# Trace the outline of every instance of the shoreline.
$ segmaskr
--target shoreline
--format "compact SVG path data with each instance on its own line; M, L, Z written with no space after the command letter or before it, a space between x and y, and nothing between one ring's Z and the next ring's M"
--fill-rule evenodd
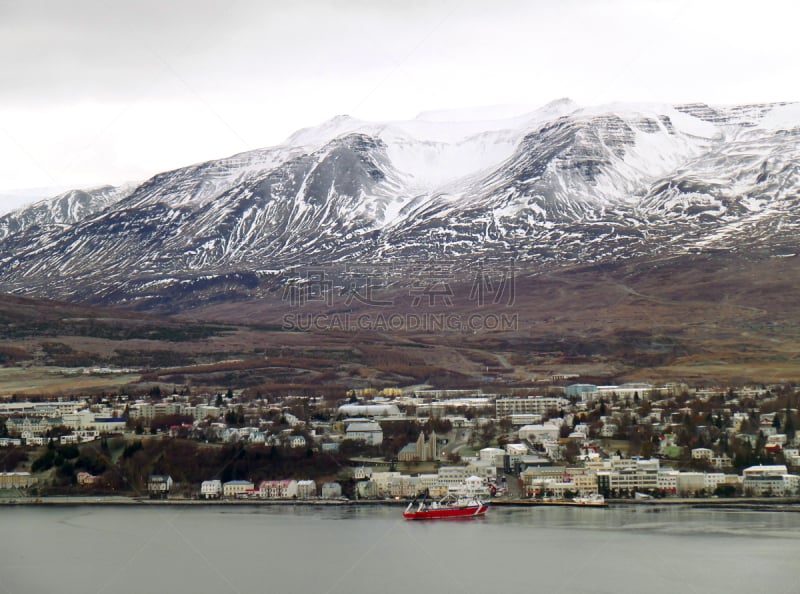
M152 499L139 497L119 496L99 496L95 497L79 496L45 496L33 497L0 499L0 507L7 506L184 506L200 507L231 506L304 506L308 507L373 506L377 505L400 506L406 506L409 501L381 500L341 500L307 499L290 500L282 499L190 499L184 498Z
M124 496L47 496L45 497L27 497L0 499L0 507L33 506L152 506L178 506L201 507L238 506L365 507L380 506L400 507L408 505L408 500L331 500L317 499L295 500L267 499L214 499L210 500L175 498L165 499L154 499ZM493 507L525 508L532 507L565 507L587 509L607 509L611 507L621 507L655 509L660 507L681 506L699 509L708 509L742 511L777 511L795 513L800 513L800 497L774 498L768 500L753 498L729 499L713 499L683 498L643 500L609 499L602 505L592 505L580 504L568 501L542 501L518 499L499 499L488 502Z

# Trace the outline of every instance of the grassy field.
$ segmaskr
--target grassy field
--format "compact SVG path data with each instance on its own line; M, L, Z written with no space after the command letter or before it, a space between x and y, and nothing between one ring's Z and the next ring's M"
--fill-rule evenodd
M75 370L59 368L41 367L5 367L0 369L0 397L8 397L15 395L61 394L67 395L106 390L115 391L135 381L140 377L136 374L115 374L93 375L76 374Z

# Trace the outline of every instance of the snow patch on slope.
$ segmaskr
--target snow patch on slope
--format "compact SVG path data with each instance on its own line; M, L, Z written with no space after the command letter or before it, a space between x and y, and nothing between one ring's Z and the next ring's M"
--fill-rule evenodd
M800 126L800 103L791 103L789 104L776 106L763 117L760 123L762 127L770 129L792 129Z

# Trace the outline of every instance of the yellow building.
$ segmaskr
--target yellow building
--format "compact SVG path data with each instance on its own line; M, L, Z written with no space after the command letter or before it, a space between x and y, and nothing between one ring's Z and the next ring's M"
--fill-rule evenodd
M28 488L36 483L36 478L27 472L0 472L0 490L5 489L11 489Z

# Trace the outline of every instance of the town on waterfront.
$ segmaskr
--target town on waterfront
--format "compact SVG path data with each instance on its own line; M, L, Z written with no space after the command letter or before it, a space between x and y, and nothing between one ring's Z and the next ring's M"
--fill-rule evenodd
M157 386L138 398L122 394L69 399L13 399L0 403L0 494L6 502L40 501L49 497L93 497L96 502L123 496L150 500L351 501L410 500L424 493L432 497L462 496L502 502L543 503L631 500L719 499L797 497L800 493L800 459L796 430L795 387L786 385L691 388L683 383L602 385L575 382L577 378L557 375L531 386L492 394L479 389L438 389L428 386L352 390L338 398L315 396L264 398L229 389L226 393L196 393L188 388L169 390Z

